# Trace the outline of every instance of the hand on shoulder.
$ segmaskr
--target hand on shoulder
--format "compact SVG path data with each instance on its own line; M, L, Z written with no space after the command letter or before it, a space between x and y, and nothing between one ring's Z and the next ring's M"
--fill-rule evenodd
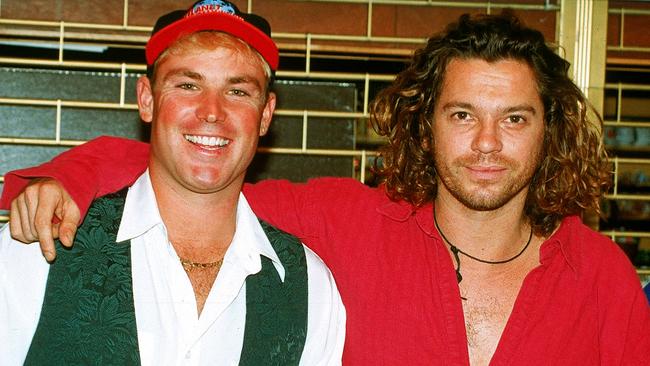
M53 239L60 238L63 245L71 248L80 218L80 210L72 198L58 181L50 178L39 178L32 181L19 196L12 200L10 214L10 226L11 236L15 239L25 243L39 242L43 254L48 261L52 261L57 257Z

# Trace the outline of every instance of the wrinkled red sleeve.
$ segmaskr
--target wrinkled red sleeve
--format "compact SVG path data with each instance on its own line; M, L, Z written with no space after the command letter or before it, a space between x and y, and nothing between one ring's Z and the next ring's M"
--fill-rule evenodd
M606 365L650 365L650 305L642 289L639 285L639 278L634 268L622 251L618 250L611 254L603 251L601 255L602 260L599 284L595 301L600 309L599 315L601 364ZM597 263L595 259L589 263Z
M313 234L312 222L311 218L314 214L311 210L309 202L312 188L310 184L300 183L293 183L286 180L273 180L269 179L253 184L245 184L243 188L243 192L255 214L263 220L299 238L304 242Z
M149 155L149 145L142 142L118 137L102 136L60 154L51 161L38 166L9 172L5 176L4 188L0 200L0 208L9 209L11 202L25 187L33 178L44 177L53 178L61 182L77 204L83 217L94 198L116 191L133 183L146 169Z
M242 190L252 209L258 217L276 227L297 237L325 261L330 268L347 266L356 255L351 252L360 253L364 251L365 246L351 244L350 241L355 242L358 237L357 233L360 226L365 230L375 232L379 224L369 219L376 212L373 205L378 198L384 196L383 191L376 191L352 178L324 177L326 178L314 178L305 183L293 183L286 180L264 180L254 184L246 184ZM359 225L351 224L351 221L359 222ZM348 253L345 257L336 253Z

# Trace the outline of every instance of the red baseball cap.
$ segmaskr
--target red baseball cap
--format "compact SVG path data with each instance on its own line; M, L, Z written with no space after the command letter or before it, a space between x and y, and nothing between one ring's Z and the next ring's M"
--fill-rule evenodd
M241 39L262 55L272 70L276 72L279 62L279 52L277 46L271 38L271 31L269 23L262 17L251 13L243 13L231 2L224 0L199 0L187 10L177 10L164 15L157 20L145 50L147 64L150 68L161 53L177 40L183 36L199 31L210 30L225 32Z

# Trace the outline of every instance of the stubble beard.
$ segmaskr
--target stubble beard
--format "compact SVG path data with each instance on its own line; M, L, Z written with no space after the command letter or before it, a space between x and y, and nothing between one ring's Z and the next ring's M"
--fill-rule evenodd
M527 190L531 183L534 175L540 165L541 159L539 155L531 156L531 163L522 168L517 161L495 154L472 154L459 157L448 164L435 151L434 155L438 184L438 193L443 189L447 190L454 198L469 209L477 211L491 211L502 207L524 190ZM485 164L495 165L506 168L508 174L497 182L482 180L469 182L462 173L468 166L480 165Z

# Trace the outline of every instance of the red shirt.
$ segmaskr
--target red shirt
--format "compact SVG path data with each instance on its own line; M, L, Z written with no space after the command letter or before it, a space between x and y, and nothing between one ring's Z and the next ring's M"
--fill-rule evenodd
M404 202L391 202L381 189L369 188L349 178L323 178L296 185L285 181L269 181L245 187L244 191L257 216L299 237L327 263L336 279L348 316L344 365L468 365L468 354L461 300L451 257L434 227L431 204L417 209ZM558 231L540 247L541 264L527 275L490 365L650 365L650 309L635 272L627 258L613 242L583 225L577 217L564 218ZM71 153L39 169L19 171L20 175L62 177L60 168L65 170L67 187L84 208L90 203L89 191L104 193L126 185L145 169L146 147L114 138L84 147L81 156ZM2 203L6 208L8 195L13 195L22 179L15 173L6 177ZM99 177L104 180L100 189L79 188ZM68 163L74 156L81 164Z

